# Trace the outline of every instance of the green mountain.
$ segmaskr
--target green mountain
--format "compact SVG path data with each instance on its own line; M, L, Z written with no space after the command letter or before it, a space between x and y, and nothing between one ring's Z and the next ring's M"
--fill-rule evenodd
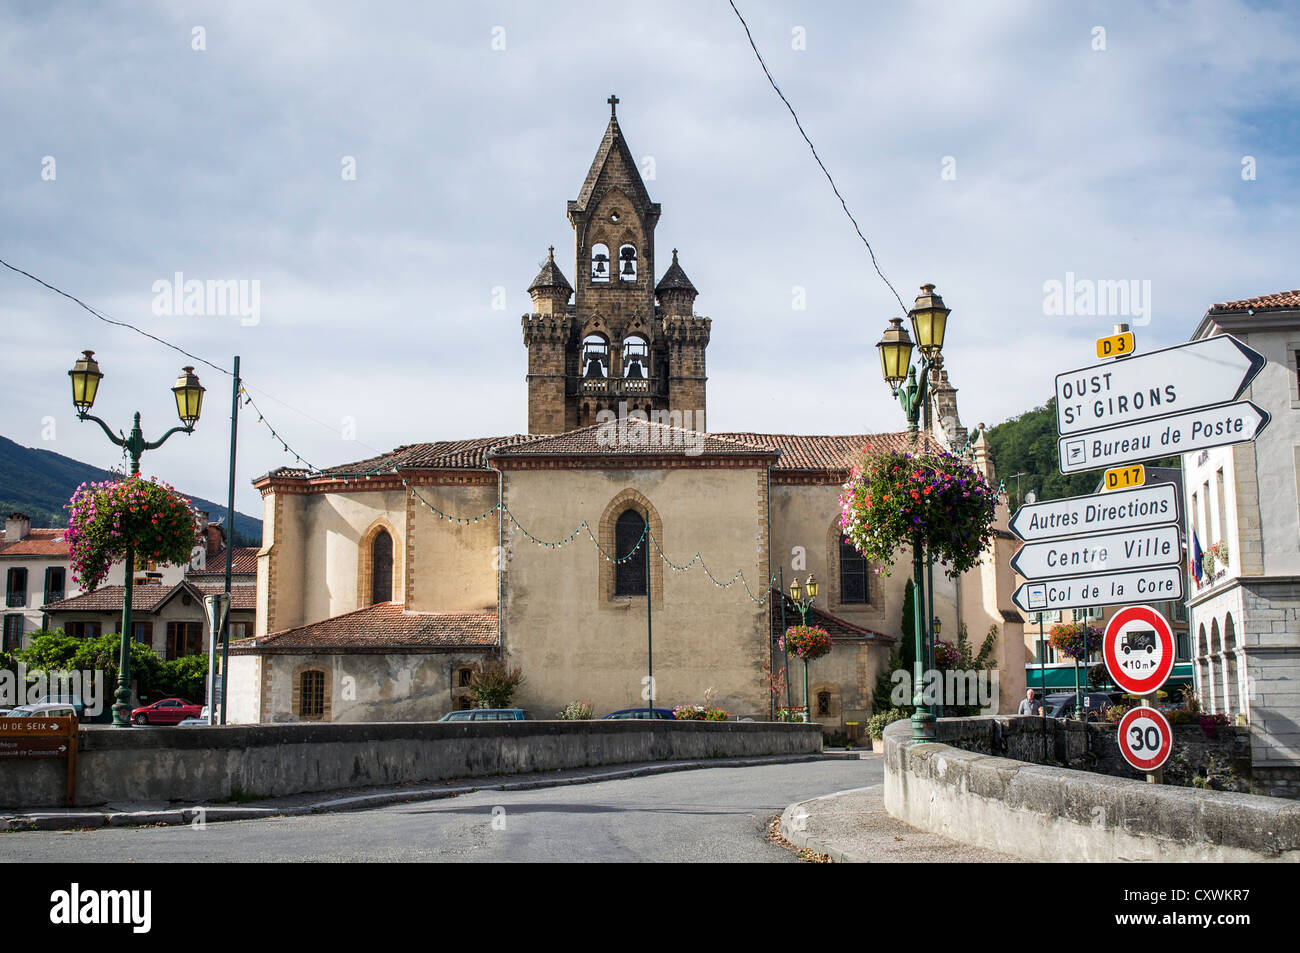
M19 511L31 518L33 527L67 526L67 514L63 507L82 482L112 479L121 475L46 450L26 448L0 435L0 516ZM262 521L236 511L234 518L234 542L236 546L261 545ZM208 511L213 520L224 518L226 504L190 496L197 509Z
M1067 475L1060 473L1057 444L1055 396L1046 404L988 429L986 434L995 471L1009 492L1012 511L1019 506L1023 495L1033 489L1040 501L1095 493L1105 470L1097 470ZM1179 468L1182 464L1179 455L1149 462L1148 466Z

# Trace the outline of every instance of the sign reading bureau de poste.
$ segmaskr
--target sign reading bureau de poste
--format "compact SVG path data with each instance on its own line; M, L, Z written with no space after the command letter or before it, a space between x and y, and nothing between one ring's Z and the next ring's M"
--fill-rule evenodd
M1120 465L1254 440L1270 421L1270 415L1250 401L1239 401L1162 417L1059 438L1058 449L1061 473L1067 474Z
M1231 335L1220 335L1070 371L1055 376L1058 434L1062 436L1148 420L1165 415L1199 409L1235 401L1265 365L1266 358ZM1159 457L1176 451L1152 454Z
M1082 535L1176 523L1178 518L1175 485L1162 482L1134 489L1062 499L1022 506L1014 514L1008 526L1017 537L1026 542L1058 537Z

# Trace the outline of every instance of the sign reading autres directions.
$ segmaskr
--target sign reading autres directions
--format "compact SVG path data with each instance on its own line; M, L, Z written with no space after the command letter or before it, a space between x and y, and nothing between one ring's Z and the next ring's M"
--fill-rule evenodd
M1056 378L1056 401L1058 433L1063 436L1231 402L1237 399L1267 362L1264 356L1230 335L1219 335L1058 374Z
M1175 484L1157 483L1133 489L1068 498L1026 505L1019 508L1010 520L1009 529L1023 541L1030 541L1175 523L1178 515Z

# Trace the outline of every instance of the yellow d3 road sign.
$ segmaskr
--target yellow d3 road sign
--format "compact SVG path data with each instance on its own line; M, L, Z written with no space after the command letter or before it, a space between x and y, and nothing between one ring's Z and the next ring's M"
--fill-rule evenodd
M1138 464L1124 467L1109 469L1105 471L1103 479L1103 492L1141 487L1145 484L1145 470L1143 465Z
M1098 358L1105 359L1127 356L1133 353L1135 344L1132 331L1096 339L1096 353Z

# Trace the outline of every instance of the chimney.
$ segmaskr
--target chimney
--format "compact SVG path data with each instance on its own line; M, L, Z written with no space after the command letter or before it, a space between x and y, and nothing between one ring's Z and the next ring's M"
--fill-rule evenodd
M21 513L15 512L8 516L5 523L5 543L11 543L25 539L29 535L30 521L28 517Z

